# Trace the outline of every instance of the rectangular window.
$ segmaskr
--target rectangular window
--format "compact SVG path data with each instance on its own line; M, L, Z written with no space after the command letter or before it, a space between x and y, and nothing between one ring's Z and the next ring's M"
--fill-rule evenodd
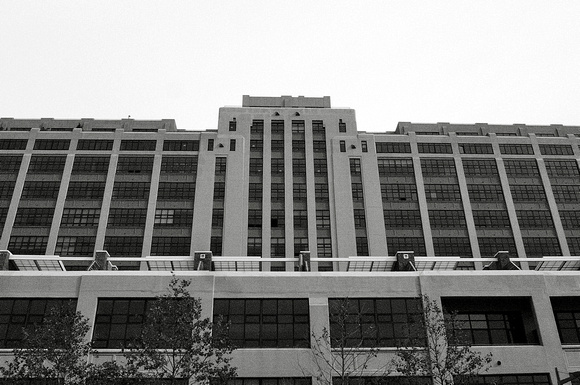
M59 306L67 306L76 309L77 299L48 298L0 298L0 349L23 348L22 342L24 337L22 330L24 329L31 333L34 329L34 327L42 324L50 309Z
M100 209L92 209L70 208L64 208L61 223L61 227L94 227L98 226L100 215Z
M369 256L369 254L368 241L366 237L356 237L355 242L356 240L356 248L357 256Z
M412 159L391 159L379 158L378 161L379 176L414 176L414 170L413 163Z
M504 210L473 210L473 216L476 228L510 228L510 223L509 219L508 212Z
M376 142L376 153L411 153L410 143L400 142Z
M140 258L142 254L143 237L135 236L106 236L104 243L104 249L109 252L111 257L125 257Z
M103 198L105 187L105 182L70 182L68 188L67 195L67 199L92 199L99 200ZM130 186L129 188L129 189L133 186Z
M315 176L321 176L326 177L327 175L327 159L314 159L314 170Z
M263 168L263 159L261 158L250 158L249 172L251 176L262 176Z
M328 184L324 183L315 183L315 198L316 202L328 202L329 200L329 193Z
M539 176L539 172L536 161L534 159L528 160L521 160L507 159L504 160L505 168L507 175L512 177L527 176Z
M384 218L385 228L389 229L406 228L422 228L422 222L420 212L419 210L384 210L383 213Z
M250 133L254 136L260 136L260 138L263 134L264 128L264 120L259 119L261 120L252 120L252 123L250 127Z
M161 166L161 173L182 174L195 174L197 170L198 160L198 156L163 156Z
M88 156L76 155L74 161L72 172L72 174L77 174L88 173L92 174L97 173L102 174L106 174L108 173L110 158L109 156Z
M304 120L293 120L292 123L292 132L295 133L304 133L305 131L305 124Z
M37 255L42 255L45 253L48 240L48 237L44 236L12 236L10 239L8 249L14 254Z
M120 148L121 151L155 151L156 147L156 140L122 140Z
M418 201L417 192L415 184L381 184L381 196L384 201Z
M0 154L0 173L4 174L17 173L19 172L22 159L22 155L17 155L1 156Z
M346 142L344 140L340 140L342 141L339 141L340 152L346 152Z
M462 154L493 154L493 146L489 143L459 143L459 152Z
M271 188L271 196L272 202L284 202L285 198L285 191L284 184L282 183L272 183Z
M214 139L208 139L207 144L207 151L213 151L214 149Z
M110 227L144 227L145 225L147 213L147 209L137 209L133 208L129 209L121 208L113 208L110 209L107 226Z
M503 191L501 185L488 185L472 184L468 184L468 193L471 201L476 202L483 202L487 201L500 202L504 202Z
M274 228L284 228L285 226L285 210L281 209L275 209L271 210L271 227Z
M151 174L153 167L153 163L154 159L152 156L146 157L119 156L117 167L117 174L137 174L142 173L147 174Z
M6 181L1 184L0 185L0 199L3 199L10 200L13 194L13 193L15 186L15 181ZM44 191L36 191L37 194L42 193L44 194ZM46 195L51 198L49 199L54 199L52 195ZM56 191L58 195L58 187Z
M547 237L522 237L527 257L561 256L562 254L557 238Z
M123 298L99 298L97 308L92 339L93 348L102 349L115 349L130 348L132 343L140 336L147 311L156 299L136 298L131 299Z
M312 129L314 134L320 134L325 135L325 128L322 120L313 120L312 123Z
M343 119L339 119L339 132L342 133L346 133L346 123L341 120Z
M196 183L192 182L160 182L158 190L157 200L193 200L195 196Z
M280 158L272 158L271 161L271 172L272 176L277 175L283 176L284 174L284 159Z
M433 241L434 251L436 256L448 256L471 257L472 253L469 238L465 237L433 237Z
M77 145L77 150L86 151L112 151L114 140L99 140L83 139L79 139Z
M350 160L349 158L350 172L351 176L360 176L361 174L361 164L360 159L355 158L351 158Z
M284 132L284 121L282 120L272 120L271 123L271 128L272 134L283 134Z
M416 256L426 256L426 250L424 241L423 237L387 237L387 246L389 255L393 256L399 251L414 251Z
M150 183L146 182L115 182L114 184L112 198L115 199L125 199L129 200L138 199L148 199L149 194ZM69 192L70 194L70 187Z
M54 213L54 208L22 208L22 207L18 209L14 223L14 226L32 227L41 226L51 226Z
M229 131L236 131L237 127L237 122L235 119L231 121L229 121Z
M517 374L495 375L478 375L473 381L474 384L485 385L496 385L500 384L521 385L550 385L551 383L548 374L528 373L530 374Z
M253 152L257 153L259 154L263 152L263 140L259 139L251 139L250 142L250 151Z
M580 201L580 185L552 185L552 189L554 194L555 199L558 203L565 202L576 202Z
M366 347L397 347L409 338L409 325L419 323L423 313L421 300L417 298L329 298L330 340L332 348L345 347L351 348Z
M293 215L293 223L294 229L308 229L308 218L307 211L305 210L294 210Z
M284 152L284 140L273 140L275 139L271 140L271 151L274 152Z
M361 149L363 153L369 152L368 151L368 146L367 141L361 141Z
M540 144L539 146L541 154L544 155L574 155L573 150L571 145L564 145L544 144Z
M542 186L534 185L510 185L510 188L513 200L518 202L533 201L545 201L546 199L544 190Z
M580 211L572 210L574 211L561 211L559 212L562 223L564 229L580 229Z
M2 139L4 140L0 140L0 150L24 150L26 149L28 140L26 139Z
M304 237L295 237L294 240L294 246L293 244L294 250L294 257L298 257L301 251L305 251L309 250L308 238Z
M363 209L355 209L353 210L354 216L354 221L355 229L365 229L366 227L366 223L365 210Z
M214 182L214 191L213 200L216 201L223 201L225 198L225 182Z
M56 173L60 174L63 172L66 160L66 155L50 156L36 155L32 155L28 169L28 173Z
M429 210L429 214L430 224L432 228L466 228L466 224L464 212L461 210Z
M499 251L508 251L511 255L515 256L517 255L515 243L513 237L495 237L491 238L483 237L478 239L480 251L482 257L492 257Z
M285 257L285 238L281 237L272 237L271 239L270 246L271 244L270 250L270 254L272 258L280 257L281 258Z
M263 192L263 188L262 183L249 183L249 201L254 202L261 202L262 200Z
M532 145L528 144L501 144L499 145L501 154L514 155L532 155L534 154Z
M461 196L458 184L425 184L425 192L427 201L461 201Z
M212 228L223 228L224 210L225 209L213 208L212 213Z
M307 187L305 183L293 183L293 197L294 201L306 201L307 197Z
M190 256L190 249L191 237L156 237L152 237L151 254L153 256Z
M229 150L231 151L235 151L236 149L236 140L234 139L230 139L230 146Z
M220 316L225 318L225 321L230 323L229 330L229 338L234 345L243 348L308 348L310 343L309 306L308 299L214 299L214 321L218 320Z
M456 176L455 165L453 159L441 159L431 158L425 159L421 159L421 166L422 172L424 176Z
M70 145L70 139L37 139L34 144L34 150L68 150Z
M260 237L248 237L247 248L247 255L250 256L261 256L262 254L262 238Z
M225 157L216 157L215 162L215 175L226 175L227 167L227 158Z
M318 153L326 153L326 141L324 140L313 140L313 152Z
M351 186L353 201L361 201L364 199L363 184L361 183L352 183Z
M262 226L262 210L260 209L249 209L248 212L248 227L251 228L261 228Z
M545 164L547 172L550 177L579 177L580 175L577 162L576 160L545 160Z
M320 258L331 258L332 256L332 245L331 238L323 237L318 237L317 240L317 256ZM319 264L319 271L321 271L320 266Z
M55 250L55 254L64 257L84 257L88 258L93 257L96 237L92 236L67 236L65 237L61 236L57 238L57 241Z
M518 221L520 228L525 229L544 229L553 228L554 226L551 214L549 210L517 210L517 215Z
M60 182L54 181L25 181L24 187L23 189L21 199L57 199L60 187ZM10 197L12 194L12 189L10 189Z
M551 297L551 302L556 322L561 343L565 345L576 345L580 344L580 297Z
M200 144L199 140L165 140L163 143L163 151L199 151L199 144Z
M303 140L292 140L292 152L297 152L301 153L305 152L305 141Z
M292 159L292 172L293 176L305 176L306 174L306 159L299 158L296 158Z
M317 229L330 229L330 211L328 210L316 210L316 221Z
M155 227L190 227L193 222L193 209L156 209L155 214L154 223Z
M450 154L453 152L452 149L451 144L447 143L418 143L418 152L421 153L437 153Z
M498 175L498 171L496 163L494 159L463 159L462 161L465 175L473 177L481 176Z

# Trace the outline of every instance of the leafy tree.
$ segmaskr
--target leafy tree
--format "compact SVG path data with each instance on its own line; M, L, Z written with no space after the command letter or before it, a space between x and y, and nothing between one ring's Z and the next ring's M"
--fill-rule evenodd
M14 356L11 362L7 362L7 366L0 369L0 375L14 383L24 383L31 379L43 379L46 383L57 384L83 384L89 371L95 373L99 368L87 362L92 351L90 342L85 338L90 328L87 320L81 313L76 311L73 302L51 306L42 323L34 326L32 330L23 329L23 347L12 350Z
M423 317L409 326L409 337L398 348L393 364L394 369L402 375L411 378L415 378L420 382L420 376L430 377L434 385L468 384L477 375L488 370L492 354L484 355L473 350L466 338L462 328L462 324L456 318L454 314L444 314L435 300L430 300L428 296L422 296L423 308Z
M176 384L191 379L200 384L207 384L211 381L224 383L235 375L235 368L230 365L230 354L234 349L227 336L227 327L222 323L213 323L207 318L202 318L201 300L191 296L187 288L192 281L186 280L179 280L174 277L169 286L167 293L158 297L148 310L141 336L132 348L126 352L127 367L134 372L144 373L145 378L165 379L162 384Z

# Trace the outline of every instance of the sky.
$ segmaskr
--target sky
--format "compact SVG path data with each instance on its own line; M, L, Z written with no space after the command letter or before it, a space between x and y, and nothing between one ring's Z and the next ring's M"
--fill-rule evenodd
M580 125L580 1L536 0L344 1L211 0L67 1L0 0L0 116L17 118L102 119L175 119L179 129L197 130L216 129L219 107L241 105L242 95L263 96L331 96L332 107L348 107L356 109L358 130L370 132L394 131L398 122L430 123L551 124Z

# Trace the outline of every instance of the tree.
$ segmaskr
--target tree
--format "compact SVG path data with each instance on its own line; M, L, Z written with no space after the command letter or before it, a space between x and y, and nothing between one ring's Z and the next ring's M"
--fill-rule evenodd
M22 347L13 350L14 357L5 368L0 368L0 374L14 383L25 382L30 379L45 379L50 383L63 384L83 384L89 372L96 373L97 367L89 363L88 359L92 351L90 342L85 338L90 328L88 321L81 313L76 311L73 301L50 307L42 323L35 325L31 331L23 329L23 342Z
M375 325L363 323L363 315L364 309L359 309L356 302L346 298L334 300L329 303L330 317L330 330L324 327L320 333L312 332L312 346L311 350L314 357L315 372L314 376L319 383L327 385L348 385L353 380L368 376L385 376L389 373L387 366L380 364L377 358L380 350L370 342L368 337L375 332Z
M141 373L146 377L166 380L162 383L176 384L192 378L196 383L205 384L215 381L222 383L235 376L235 368L230 365L230 355L234 348L227 337L227 326L220 322L213 323L207 318L202 318L201 314L202 308L200 299L192 297L187 289L192 281L186 280L179 280L174 277L169 286L167 294L159 296L148 310L141 335L135 345L126 352L128 370Z
M422 376L430 377L434 385L466 384L480 373L487 371L493 354L484 355L473 350L466 338L462 328L462 323L458 321L454 314L444 314L435 300L430 300L428 296L422 296L423 317L409 327L409 337L397 349L396 357L393 361L393 368L402 375L411 378L418 378Z

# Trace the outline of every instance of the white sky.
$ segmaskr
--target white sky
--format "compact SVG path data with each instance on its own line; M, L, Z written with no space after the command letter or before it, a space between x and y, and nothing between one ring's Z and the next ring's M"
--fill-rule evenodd
M315 1L237 0L143 1L44 1L0 0L0 116L19 118L74 118L121 119L130 115L135 119L176 119L178 128L202 130L217 127L218 108L225 105L241 105L242 95L265 96L295 95L330 96L333 107L350 107L356 110L359 131L393 131L399 121L417 122L563 124L580 126L580 1L488 0L430 1Z

